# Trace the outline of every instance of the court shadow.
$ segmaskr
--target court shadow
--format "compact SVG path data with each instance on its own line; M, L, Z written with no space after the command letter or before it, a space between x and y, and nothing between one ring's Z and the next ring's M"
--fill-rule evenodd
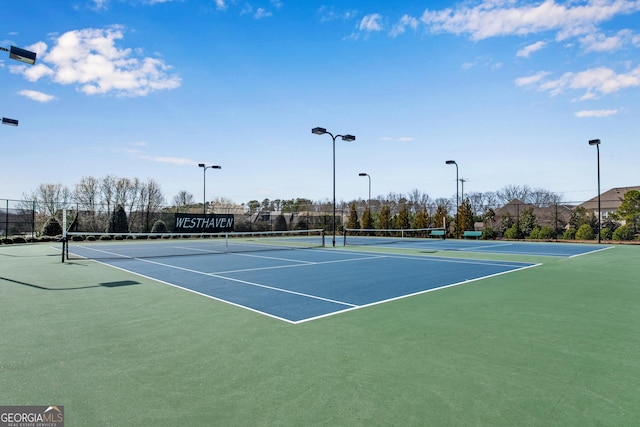
M122 281L109 282L101 283L100 282L99 286L110 288L135 285L140 284L140 282L129 280L124 280Z
M30 287L41 290L54 291L60 291L79 290L104 287L107 288L115 288L124 286L128 286L140 284L140 282L129 280L99 283L100 284L94 285L83 286L64 288L52 288L31 283L21 281L0 276L0 280L21 285Z

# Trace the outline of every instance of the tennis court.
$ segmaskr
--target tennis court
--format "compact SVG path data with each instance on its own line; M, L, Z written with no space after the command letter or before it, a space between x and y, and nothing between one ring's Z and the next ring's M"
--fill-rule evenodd
M344 240L346 246L375 246L401 248L434 252L441 251L454 251L476 253L522 255L536 256L567 257L581 256L597 251L610 249L612 246L589 244L580 244L557 242L499 241L427 238L401 238L370 236L347 236Z
M0 245L0 315L6 345L0 347L1 400L7 405L26 405L43 402L64 405L69 425L441 425L636 425L639 418L640 344L638 337L638 245L620 245L575 256L517 255L480 252L411 250L390 245L244 252L197 255L183 253L186 241L161 241L175 248L161 252L156 242L70 242L72 252L95 245L100 251L115 245L118 253L103 253L98 262L76 258L60 263L60 244ZM351 304L323 311L316 303L321 297ZM226 251L226 244L202 241L187 244L219 244L215 251ZM283 311L270 315L262 304L278 308ZM288 299L295 292L316 296ZM193 294L214 291L215 298ZM473 247L487 242L459 242ZM590 250L609 246L585 245ZM135 253L124 251L142 245ZM186 288L163 285L158 280Z
M73 256L91 258L97 257L105 264L204 296L212 298L292 323L299 323L435 290L532 267L535 263L369 253L318 248L300 250L282 249L246 241L237 243L239 252L230 252L226 243L219 239L196 241L187 239L178 241L94 243L71 245L70 252Z

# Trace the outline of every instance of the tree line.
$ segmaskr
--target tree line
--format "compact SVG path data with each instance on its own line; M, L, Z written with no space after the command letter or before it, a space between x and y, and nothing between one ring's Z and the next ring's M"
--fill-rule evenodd
M515 222L507 215L501 218L500 223L495 223L495 210L515 199L537 207L551 206L566 203L559 194L540 188L532 188L526 185L508 185L496 191L484 192L468 192L462 195L456 207L456 195L446 198L431 198L428 193L415 189L405 193L391 193L368 200L362 199L338 202L336 207L346 218L345 227L350 228L416 228L439 227L448 224L460 230L473 230L476 222L484 222L485 230L516 238L535 236L540 229L530 212L523 212ZM125 178L108 175L102 178L84 177L71 188L58 184L42 184L31 193L23 195L26 206L36 206L38 216L52 217L64 209L93 213L96 222L102 217L113 213L117 207L122 207L130 221L144 222L145 215L161 211L182 212L210 212L255 215L262 212L297 213L306 212L332 212L332 203L328 200L315 201L306 198L253 200L239 204L220 196L204 204L195 202L195 197L187 191L181 191L172 197L172 204L166 204L166 198L159 184L154 179ZM618 216L614 215L602 224L601 230L613 233L624 221L629 225L631 232L636 233L638 221L633 201L629 201ZM576 231L586 223L593 230L597 230L597 220L592 213L577 210L571 224ZM150 225L146 224L138 228L148 231Z

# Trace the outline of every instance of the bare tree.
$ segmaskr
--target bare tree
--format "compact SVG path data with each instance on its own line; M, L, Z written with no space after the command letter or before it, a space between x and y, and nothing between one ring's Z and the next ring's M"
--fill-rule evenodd
M77 205L76 222L80 217L86 230L96 231L100 228L99 225L98 214L100 210L99 202L100 194L100 181L92 176L84 177L76 184L73 192L73 196Z
M94 177L90 176L81 178L80 182L76 184L73 193L73 198L77 203L79 208L92 212L96 212L96 206L99 202L100 192L100 181Z
M238 209L240 209L239 205L236 205L232 200L221 197L216 197L211 203L213 207L213 212L222 213L234 213Z
M454 201L453 203L451 199L443 198L438 198L434 200L434 204L438 207L443 206L444 210L448 212L452 210L452 207L455 212L455 203Z
M102 199L101 201L105 206L107 212L111 212L111 207L115 202L115 190L117 179L114 175L108 175L101 179L100 186L100 191Z
M416 214L421 211L426 211L428 207L431 202L431 200L428 194L420 192L418 189L413 189L408 193L408 197L409 205L412 210L412 213Z
M131 181L127 178L118 178L115 183L114 194L115 206L127 206L132 189L132 185Z
M508 185L495 192L501 204L506 204L510 201L514 199L518 199L524 202L528 201L532 189L526 185L522 186L516 185Z
M60 210L66 208L67 204L69 203L71 194L68 188L60 184L42 184L34 191L30 197L36 204L39 213L49 216L53 216Z
M466 200L469 204L469 208L471 209L472 215L479 215L484 213L486 209L485 206L485 193L479 192L471 192L466 194Z
M151 230L150 218L152 213L158 212L164 203L164 198L159 184L155 180L151 179L144 184L139 184L139 196L140 204L144 212L144 230Z
M532 189L532 188L526 185L522 186L514 185L508 185L497 191L496 193L499 203L504 205L514 199L518 199L523 202L534 205L538 207L543 207L552 205L558 203L562 200L561 196L557 194L541 188Z
M484 194L485 200L486 212L497 209L500 206L499 199L496 192L485 192Z
M179 192L175 195L173 199L173 203L176 207L178 211L180 211L190 205L195 204L195 200L194 195L184 190Z
M558 203L562 201L562 196L558 194L549 191L541 188L537 188L532 191L529 198L526 202L534 205L538 207L545 207L553 205Z

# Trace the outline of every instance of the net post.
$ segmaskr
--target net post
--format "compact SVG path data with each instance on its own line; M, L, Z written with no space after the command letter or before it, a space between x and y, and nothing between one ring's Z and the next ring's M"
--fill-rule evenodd
M66 206L63 207L62 216L62 239L61 237L62 245L62 253L61 258L63 264L65 261L65 253L68 249L67 234L67 210Z
M61 258L61 262L64 263L65 261L65 254L67 254L67 260L68 258L68 246L66 236L63 236L60 240L62 243Z
M443 240L446 240L447 225L446 224L446 215L443 219L443 232L444 230L443 236Z

